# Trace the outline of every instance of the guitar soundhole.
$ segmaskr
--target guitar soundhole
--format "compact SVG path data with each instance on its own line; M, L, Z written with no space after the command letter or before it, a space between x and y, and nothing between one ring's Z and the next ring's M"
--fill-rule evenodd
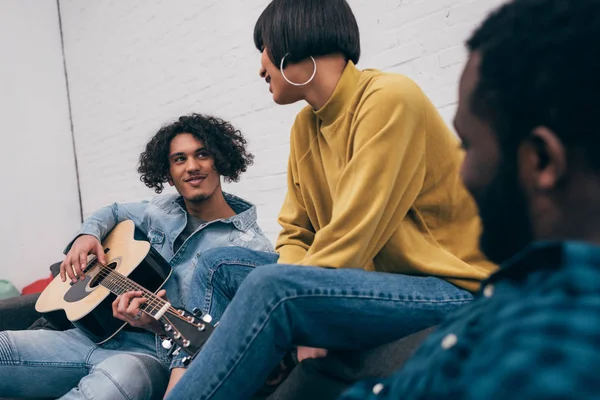
M96 287L101 284L104 279L108 274L108 270L107 272L104 268L98 272L92 279L89 284L89 287L92 289ZM112 262L105 267L114 270L117 266L117 262Z

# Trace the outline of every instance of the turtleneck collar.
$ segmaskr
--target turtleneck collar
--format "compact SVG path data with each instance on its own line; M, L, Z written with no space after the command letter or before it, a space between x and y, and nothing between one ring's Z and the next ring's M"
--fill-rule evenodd
M333 94L323 107L316 111L313 111L326 127L334 122L343 114L352 98L357 87L361 72L361 71L357 69L352 61L348 61L348 62L335 89Z

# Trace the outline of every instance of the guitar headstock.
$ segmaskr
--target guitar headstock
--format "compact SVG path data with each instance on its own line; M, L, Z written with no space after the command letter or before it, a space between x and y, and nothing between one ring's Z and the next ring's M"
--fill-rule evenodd
M163 347L170 348L174 343L179 348L172 354L176 354L183 350L191 357L187 357L183 361L189 363L196 355L214 330L214 326L210 324L211 319L209 315L201 317L199 312L191 313L182 309L178 309L176 314L166 313L160 319L165 334L172 340L171 344L167 341L163 342Z

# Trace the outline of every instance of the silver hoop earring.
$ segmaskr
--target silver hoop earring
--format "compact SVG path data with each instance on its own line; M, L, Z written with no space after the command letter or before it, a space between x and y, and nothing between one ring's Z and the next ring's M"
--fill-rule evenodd
M284 61L287 56L289 53L282 58L280 65L280 71L284 79L290 84L294 86L304 86L308 84L313 80L315 76L317 71L317 67L315 59L311 56L309 57L312 61L314 66L314 70L312 75L306 82L302 83L296 83L291 81L286 77L284 72L283 69Z

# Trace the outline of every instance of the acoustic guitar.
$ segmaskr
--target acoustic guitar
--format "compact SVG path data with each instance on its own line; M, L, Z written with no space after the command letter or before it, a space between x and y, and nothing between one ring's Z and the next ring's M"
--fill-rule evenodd
M184 363L190 363L215 328L210 323L210 315L202 316L198 309L192 312L174 307L167 301L156 295L170 276L172 269L166 260L152 247L143 234L136 229L133 221L127 220L116 225L102 243L106 256L106 265L100 263L95 255L90 255L84 271L85 278L73 284L69 279L64 283L58 275L42 293L38 299L35 308L49 320L65 317L96 343L101 344L109 340L128 324L112 316L112 303L118 295L132 291L142 291L147 301L140 306L142 311L162 323L163 330L168 339L163 340L163 347L170 349L173 345L177 346L173 354L185 351L189 356L185 358Z

